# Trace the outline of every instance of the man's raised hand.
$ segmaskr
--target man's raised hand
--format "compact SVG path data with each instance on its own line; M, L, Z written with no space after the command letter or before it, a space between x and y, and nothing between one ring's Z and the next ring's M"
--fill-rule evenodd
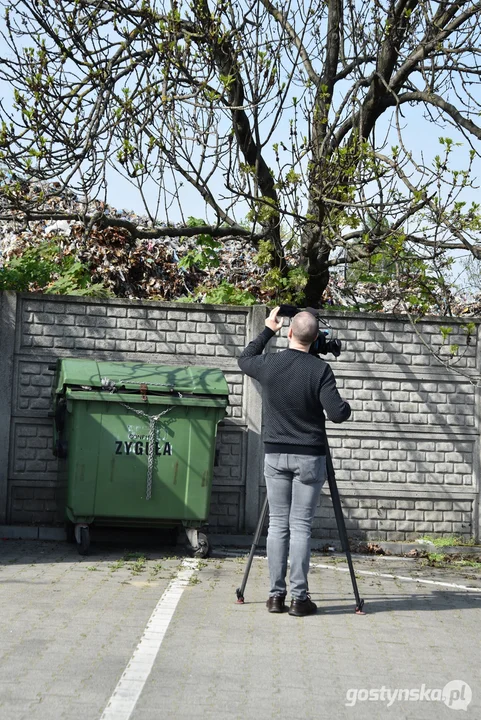
M273 332L277 333L283 325L283 317L278 317L278 313L280 309L280 306L276 306L278 307L273 308L269 315L266 319L265 323L266 327L270 328Z

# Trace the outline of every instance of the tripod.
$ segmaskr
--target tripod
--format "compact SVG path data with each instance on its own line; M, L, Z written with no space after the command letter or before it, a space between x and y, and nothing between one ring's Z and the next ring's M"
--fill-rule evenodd
M364 600L360 597L352 561L342 508L341 504L329 447L326 436L325 440L326 450L326 461L327 477L338 530L341 543L341 547L346 556L354 594L356 602L355 613L361 615L366 614L363 612ZM255 552L258 546L260 538L267 514L268 504L268 500L266 495L254 536L246 567L241 585L236 591L238 605L244 603L244 592Z

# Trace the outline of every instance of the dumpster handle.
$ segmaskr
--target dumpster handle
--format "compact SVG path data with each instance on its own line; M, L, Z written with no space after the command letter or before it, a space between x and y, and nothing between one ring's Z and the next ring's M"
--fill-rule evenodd
M170 406L160 413L152 416L140 410L138 410L124 403L119 403L128 410L134 412L135 414L148 420L149 424L149 441L148 466L146 492L146 500L150 500L152 496L152 481L155 452L155 425L158 420L169 412L174 406Z
M133 383L132 379L122 379L118 381L111 380L110 378L104 377L101 381L102 388L108 390L112 393L116 392L119 387L125 386L125 383ZM164 383L154 383L149 381L148 385L143 381L139 381L140 389L141 394L143 394L143 387L147 388L148 386L169 388L170 392L172 393L176 392L178 397L180 398L184 397L180 391L176 391L174 387L170 384Z

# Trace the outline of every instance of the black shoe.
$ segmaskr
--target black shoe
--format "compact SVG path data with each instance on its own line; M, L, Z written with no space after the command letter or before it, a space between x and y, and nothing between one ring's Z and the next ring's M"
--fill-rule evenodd
M286 609L285 604L285 596L276 595L269 597L266 603L266 607L270 613L282 613Z
M292 599L289 610L289 615L300 617L309 615L317 613L317 607L308 596L305 600Z

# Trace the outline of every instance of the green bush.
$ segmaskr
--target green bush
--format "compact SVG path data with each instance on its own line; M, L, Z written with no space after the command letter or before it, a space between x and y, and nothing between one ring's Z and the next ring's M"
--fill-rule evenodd
M20 256L11 258L5 265L0 267L0 291L8 291L25 292L34 289L42 289L47 286L51 279L58 269L55 261L52 256L50 247L43 247L47 243L43 243L36 247L30 247Z
M207 290L203 299L204 303L219 305L228 304L250 306L256 304L256 299L249 291L239 289L234 285L224 280L216 287Z
M258 302L253 294L246 290L242 290L224 280L218 286L211 288L207 288L201 285L197 287L194 295L188 296L183 296L177 299L176 302L195 303L202 303L220 305L226 304L250 306L254 305Z
M91 282L91 273L88 267L77 261L74 256L65 254L61 247L52 239L27 248L21 255L12 258L0 267L0 291L31 292L43 292L47 294L63 294L104 297L111 296L111 292L101 284Z

